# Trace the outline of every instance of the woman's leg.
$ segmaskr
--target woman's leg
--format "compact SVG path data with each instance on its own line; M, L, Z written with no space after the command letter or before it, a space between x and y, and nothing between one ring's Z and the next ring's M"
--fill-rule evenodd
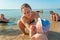
M19 19L17 23L19 27L19 28L23 34L26 34L25 29L25 27L23 23L22 23Z

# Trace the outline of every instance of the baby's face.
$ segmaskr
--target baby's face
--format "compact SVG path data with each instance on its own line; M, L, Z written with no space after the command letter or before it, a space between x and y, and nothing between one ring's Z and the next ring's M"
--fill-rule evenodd
M38 14L38 17L40 17L40 13L36 13Z

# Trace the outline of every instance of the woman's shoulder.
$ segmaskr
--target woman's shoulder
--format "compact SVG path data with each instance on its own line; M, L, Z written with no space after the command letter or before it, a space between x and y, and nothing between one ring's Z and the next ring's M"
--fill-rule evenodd
M20 16L22 17L19 19L23 20L27 20L28 19L24 16Z

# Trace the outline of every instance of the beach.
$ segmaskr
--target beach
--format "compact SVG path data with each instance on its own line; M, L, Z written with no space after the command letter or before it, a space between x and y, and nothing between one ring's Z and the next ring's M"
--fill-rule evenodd
M51 22L50 26L50 30L48 36L49 40L60 40L60 22Z
M0 33L0 40L30 40L29 36L27 35L23 36L19 29L17 25L15 25L11 27L6 28L8 27L6 26L1 26L0 24L0 30L1 28Z
M15 10L9 9L11 10L0 10L1 13L4 13L7 18L11 20L9 21L13 21L7 24L9 25L5 24L0 24L0 40L30 40L29 35L27 35L23 36L19 28L16 23L19 18L20 20L20 18L22 14L19 13L21 13L20 10ZM48 20L51 22L50 23L50 29L48 33L48 39L51 40L60 40L60 22L54 22L50 21L50 19L49 16L50 18L49 10L50 12L49 8L48 10L44 10L44 13L39 15L42 16L40 17ZM55 12L59 14L60 12L60 10L52 10ZM13 15L13 13L14 13L14 14Z
M29 36L27 35L23 36L21 32L20 31L19 27L16 25L13 26L15 27L10 27L7 29L0 30L0 40L30 40ZM49 22L51 23L50 26L50 31L48 33L48 39L51 40L60 40L60 22ZM6 25L6 27L7 27L7 26Z

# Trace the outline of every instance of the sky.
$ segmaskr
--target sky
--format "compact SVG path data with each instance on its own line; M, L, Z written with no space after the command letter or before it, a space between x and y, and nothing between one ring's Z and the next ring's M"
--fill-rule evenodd
M20 9L22 4L26 3L30 5L32 8L33 9L53 9L60 8L60 0L0 0L0 9Z

